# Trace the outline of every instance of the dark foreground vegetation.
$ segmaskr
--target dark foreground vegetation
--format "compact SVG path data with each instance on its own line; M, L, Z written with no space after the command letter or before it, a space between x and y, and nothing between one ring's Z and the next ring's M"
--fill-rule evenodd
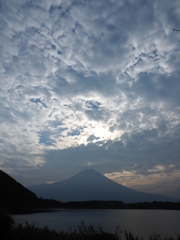
M97 230L91 225L86 227L83 221L82 221L77 230L61 231L57 231L48 229L48 227L40 228L33 225L29 225L27 221L25 225L19 224L15 225L13 218L9 215L5 214L4 212L0 212L0 239L3 240L143 240L143 238L138 236L134 236L130 231L126 230L121 230L118 226L114 234L106 232L101 228ZM161 237L159 233L153 232L148 238L148 240L180 240L180 234L176 238L170 237Z

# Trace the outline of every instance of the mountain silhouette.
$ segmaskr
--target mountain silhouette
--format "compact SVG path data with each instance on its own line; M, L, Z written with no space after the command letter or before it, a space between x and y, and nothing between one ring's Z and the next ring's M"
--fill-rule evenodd
M45 184L30 186L27 188L29 189L37 194L37 196L49 199L53 199L64 202L73 201L82 201L99 200L106 201L113 200L122 201L126 203L146 202L159 201L170 201L174 202L179 200L172 197L156 194L146 193L138 191L128 188L109 179L100 173L92 169L88 169L81 172L74 176L62 181L49 184Z
M54 209L60 208L62 207L62 203L54 200L52 199L39 199L33 192L26 188L14 179L7 174L1 170L0 171L0 213L6 211L9 213L15 214L24 213L32 213L37 212L44 211L48 209Z
M1 170L0 171L0 201L2 202L6 202L6 203L10 201L13 202L23 202L29 203L29 202L33 203L38 201L38 199L36 195L32 192L26 188L14 179L7 174Z

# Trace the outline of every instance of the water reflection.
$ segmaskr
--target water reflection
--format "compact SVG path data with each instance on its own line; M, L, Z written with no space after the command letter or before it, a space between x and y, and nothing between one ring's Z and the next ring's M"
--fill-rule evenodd
M70 230L77 229L78 225L84 220L85 225L93 225L96 229L102 227L104 231L106 231L114 233L117 225L123 230L126 229L131 231L135 235L141 236L146 238L155 231L159 233L165 237L172 236L176 237L180 232L180 211L166 210L107 210L109 209L102 210L92 209L94 210L85 209L73 210L65 209L61 209L55 212L41 213L22 215L15 215L13 216L17 224L18 223L23 223L26 221L33 223L37 226L42 227L47 226L50 228L57 230Z

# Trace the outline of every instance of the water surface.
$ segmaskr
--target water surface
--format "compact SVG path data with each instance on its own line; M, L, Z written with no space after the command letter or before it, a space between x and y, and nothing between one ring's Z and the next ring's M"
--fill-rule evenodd
M141 236L146 238L155 231L165 237L172 236L176 237L180 232L180 211L170 210L119 210L105 209L101 210L95 209L60 209L56 212L40 213L21 215L14 215L15 223L25 223L26 220L28 223L32 223L40 227L48 226L49 228L54 229L58 231L62 230L77 229L83 220L86 225L93 225L97 230L100 226L105 231L114 233L117 226L119 226L122 230L126 229L131 231L135 236Z

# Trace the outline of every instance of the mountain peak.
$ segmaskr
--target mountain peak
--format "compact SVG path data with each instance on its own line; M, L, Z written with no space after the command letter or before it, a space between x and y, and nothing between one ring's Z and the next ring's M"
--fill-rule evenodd
M136 191L132 189L126 187L111 180L95 170L90 168L84 170L73 176L65 180L56 183L32 186L29 187L29 189L36 193L40 197L53 199L65 202L72 201L77 201L100 200L117 200L122 201L127 203L132 202L159 201L173 201L173 198L167 197L160 195L154 194L150 194Z
M93 169L89 168L87 169L85 169L80 172L77 174L75 175L84 175L89 174L87 175L92 174L102 174Z
M100 184L105 181L111 181L111 180L107 178L102 174L93 169L89 169L91 168L87 169L86 169L67 179L63 181L54 183L55 184L57 185L63 183L61 182L66 183L68 182L74 188L80 188L78 187L89 188L94 187L94 185Z
M97 171L91 168L88 168L83 170L79 173L86 172L97 172Z

